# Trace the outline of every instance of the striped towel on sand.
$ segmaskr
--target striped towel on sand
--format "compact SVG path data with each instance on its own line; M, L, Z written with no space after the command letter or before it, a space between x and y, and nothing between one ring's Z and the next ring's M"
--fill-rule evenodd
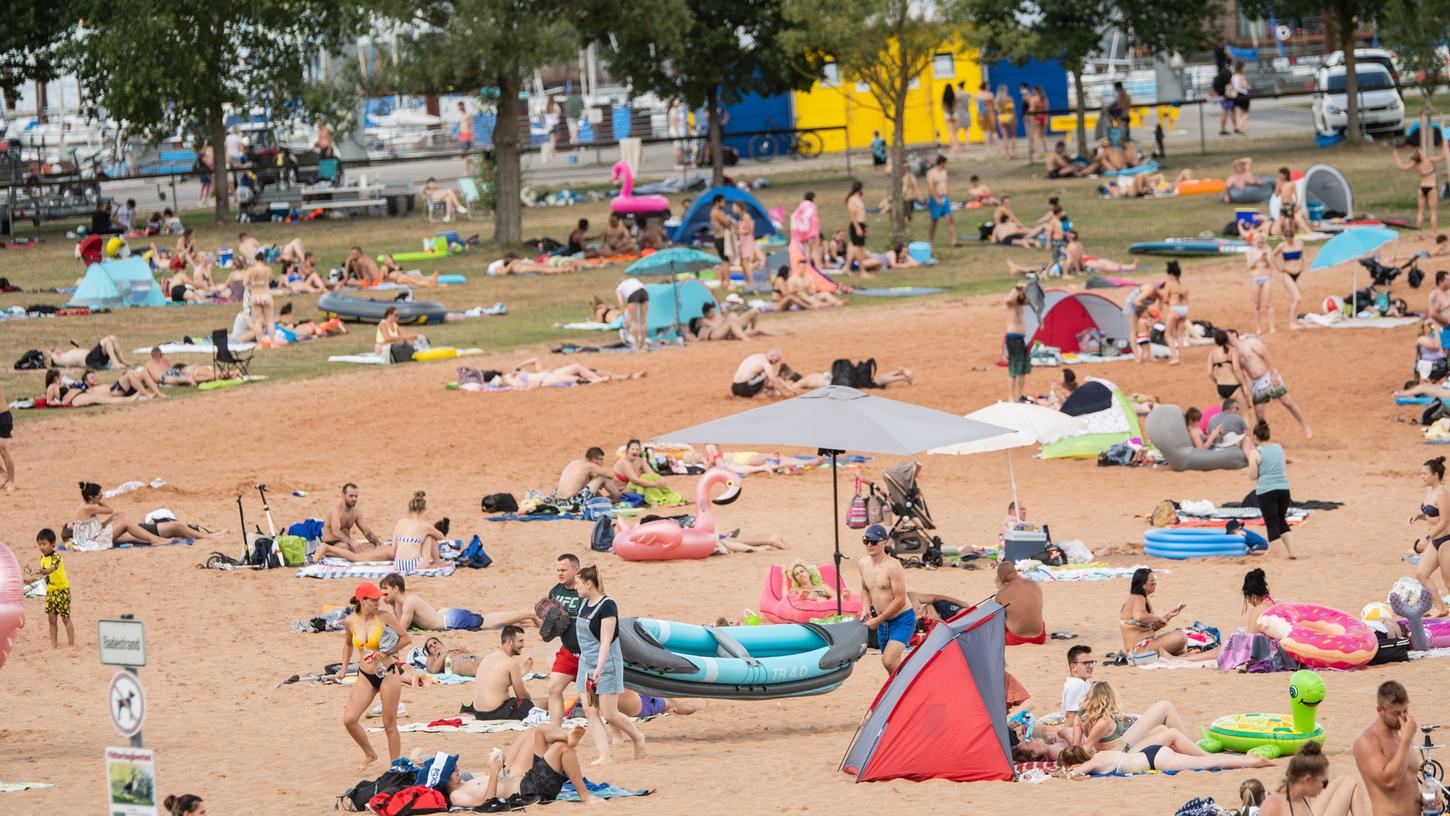
M379 579L397 570L394 562L347 562L340 559L327 558L322 563L307 565L298 569L296 575L300 578L336 579L340 578L363 579ZM452 574L456 567L450 562L442 567L416 570L407 574L411 576L432 577L446 577Z

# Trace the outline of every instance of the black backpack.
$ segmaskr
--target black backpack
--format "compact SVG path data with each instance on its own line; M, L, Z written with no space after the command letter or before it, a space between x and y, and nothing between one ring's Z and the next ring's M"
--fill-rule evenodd
M1214 79L1212 84L1213 92L1219 95L1223 95L1232 79L1232 71L1225 69L1217 74Z
M17 361L14 366L16 370L40 370L45 368L45 354L39 350L32 349L25 352Z
M417 774L402 770L388 770L375 780L362 780L337 798L337 807L345 811L356 812L364 812L368 810L368 803L375 795L395 793L414 785Z
M252 541L247 564L255 568L269 568L280 565L280 559L273 558L274 546L273 540L269 537L260 537Z
M834 361L831 368L831 384L836 385L842 385L860 389L875 387L874 378L876 363L873 357L858 363L853 363L848 359L842 358Z
M591 535L591 549L600 552L608 552L612 551L614 532L612 520L609 515L600 515L597 519Z
M509 493L497 493L484 496L481 503L482 511L486 514L517 512L519 506L514 496Z

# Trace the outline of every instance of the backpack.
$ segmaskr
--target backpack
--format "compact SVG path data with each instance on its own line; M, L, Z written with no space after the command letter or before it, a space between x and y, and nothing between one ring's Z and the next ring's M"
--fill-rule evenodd
M413 360L414 348L410 343L404 342L398 342L390 345L387 353L388 363L395 364L410 362Z
M487 514L515 512L519 510L519 506L514 496L509 493L496 493L484 496L482 500L482 511Z
M1177 508L1174 502L1170 500L1163 500L1156 505L1151 515L1151 523L1153 527L1169 527L1177 523Z
M842 385L860 389L875 387L874 378L876 363L873 357L858 363L853 363L848 359L842 358L834 361L831 368L831 384L836 385Z
M1226 95L1226 91L1231 82L1232 76L1232 72L1226 69L1217 74L1212 83L1213 92L1220 95Z
M32 349L24 353L15 364L14 368L17 370L40 370L46 367L44 354L40 350Z
M336 809L352 812L366 811L371 800L376 796L394 793L412 785L416 774L405 770L389 770L374 780L362 780L337 798Z
M248 565L255 568L262 568L266 569L283 566L281 552L275 550L273 539L269 537L261 537L254 539L251 543L247 561Z
M448 802L442 793L434 788L418 785L413 785L391 793L381 793L373 797L368 803L368 809L379 816L412 816L420 814L446 813L449 808Z
M1409 659L1409 652L1411 648L1411 640L1405 636L1397 637L1386 633L1375 631L1378 646L1375 656L1371 659L1369 665L1376 665L1385 663L1405 661Z
M614 532L611 516L599 515L596 520L591 535L591 549L598 552L608 552L612 551Z

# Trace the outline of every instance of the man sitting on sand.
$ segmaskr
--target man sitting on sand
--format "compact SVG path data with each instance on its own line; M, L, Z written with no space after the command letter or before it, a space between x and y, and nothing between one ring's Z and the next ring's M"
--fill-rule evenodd
M352 246L344 263L343 285L349 285L366 288L382 281L383 273L373 259L365 255L359 246Z
M610 254L615 255L622 255L631 254L636 251L635 242L628 229L618 215L610 214L608 223L600 237Z
M491 629L526 622L537 625L538 619L531 610L501 612L482 615L463 608L448 608L436 609L415 591L407 591L404 577L398 573L390 573L379 582L383 597L404 627L434 631Z
M1089 170L1073 162L1066 154L1066 144L1062 141L1057 141L1052 152L1047 154L1045 161L1046 176L1051 179L1075 177L1088 175Z
M524 720L535 707L523 682L523 675L532 668L533 658L526 659L521 667L519 658L524 646L523 629L510 625L502 629L500 647L485 656L477 667L472 700L462 705L460 713L471 716L476 720Z
M359 493L358 488L355 484L349 483L343 486L340 499L325 518L321 545L346 549L357 553L369 547L382 547L382 542L364 523L360 512L357 508ZM358 541L353 534L354 527L365 536L365 541ZM314 559L320 561L323 556L317 555Z
M997 566L997 589L995 600L1006 608L1006 620L1005 639L1007 645L1045 644L1047 634L1043 617L1043 596L1041 588L1037 583L1021 577L1012 561L1004 561Z
M604 465L604 451L596 446L588 449L584 458L573 460L567 464L561 473L554 495L559 498L583 501L596 496L604 496L616 501L619 500L623 486Z
M967 193L967 201L973 201L983 206L995 206L1000 203L986 184L976 175L970 175Z
M484 805L492 800L506 799L517 794L529 800L548 802L556 799L565 782L571 782L579 794L581 803L588 805L600 804L604 801L589 792L582 775L576 750L585 733L581 726L566 733L561 727L544 724L520 733L506 751L491 753L487 773L474 776L465 782L456 769L456 757L449 757L455 766L447 775L443 790L452 806L470 808Z
M774 336L770 333L757 325L760 314L759 310L752 309L740 315L733 313L720 313L713 302L706 302L702 307L702 315L692 322L692 329L696 337L701 340L744 340L758 336Z

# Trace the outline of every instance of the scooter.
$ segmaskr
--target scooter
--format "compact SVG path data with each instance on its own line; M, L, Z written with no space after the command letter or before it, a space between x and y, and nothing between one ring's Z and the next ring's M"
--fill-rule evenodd
M242 563L250 564L252 560L252 552L259 541L266 540L269 545L274 541L277 535L275 524L271 515L265 484L259 484L254 485L261 497L265 517L268 524L268 534L264 535L259 527L255 527L254 532L248 532L242 496L238 495L236 500L238 507L243 537L243 548L241 558ZM279 550L274 547L272 551L271 559L277 563L266 566L284 566Z

